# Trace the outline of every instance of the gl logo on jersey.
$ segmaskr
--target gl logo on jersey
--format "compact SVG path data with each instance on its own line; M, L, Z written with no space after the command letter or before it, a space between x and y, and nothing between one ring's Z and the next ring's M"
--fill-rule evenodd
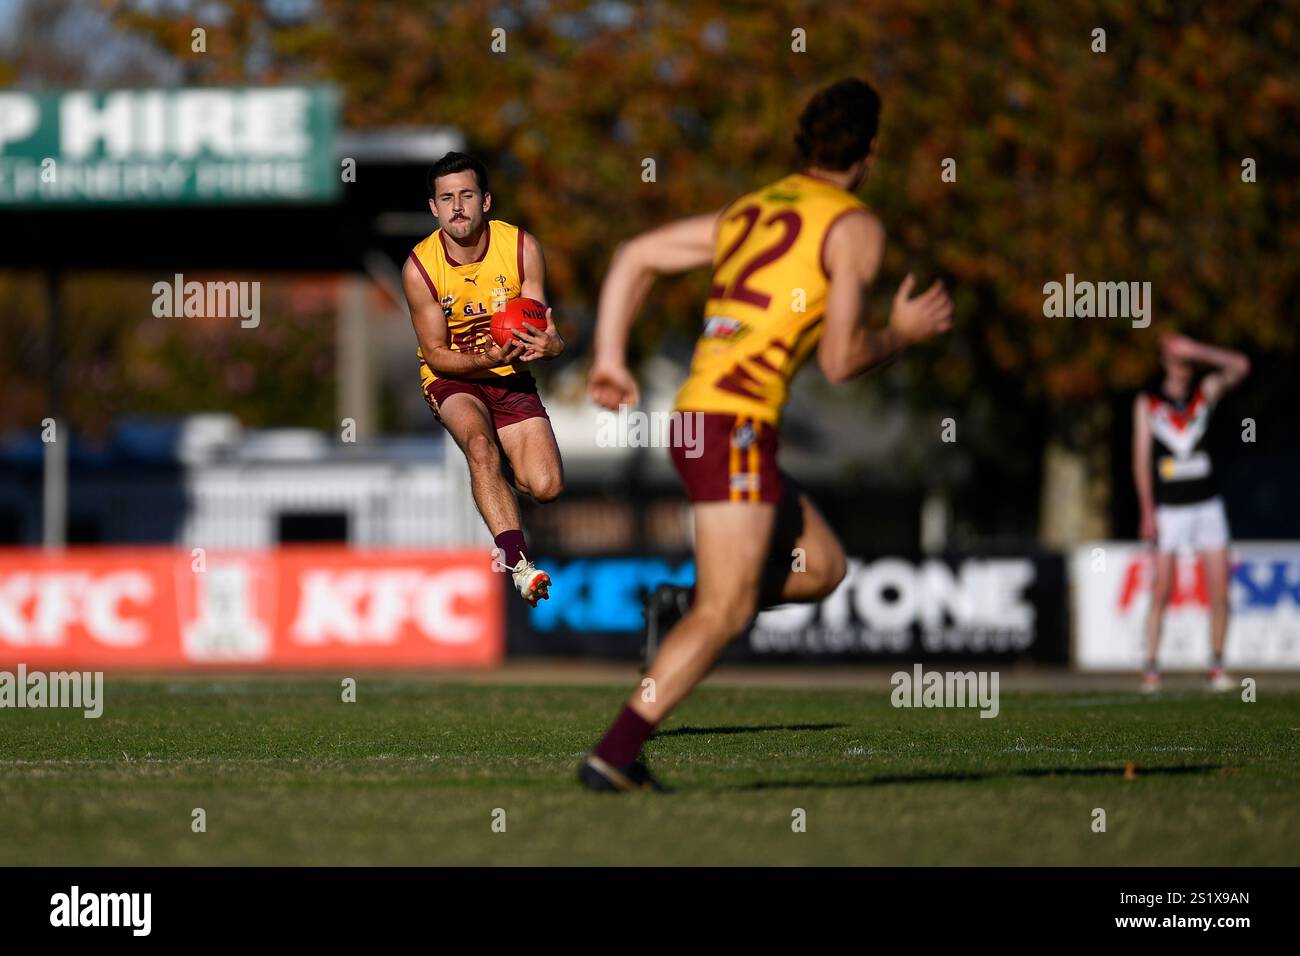
M464 316L469 317L484 316L488 314L488 310L487 306L481 303L476 308L475 303L467 302L464 311Z

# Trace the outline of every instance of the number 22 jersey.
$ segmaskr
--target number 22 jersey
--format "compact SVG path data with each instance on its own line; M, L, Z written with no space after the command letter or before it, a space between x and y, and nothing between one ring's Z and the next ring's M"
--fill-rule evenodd
M829 282L824 260L825 240L833 223L842 216L867 210L859 199L837 186L799 172L739 198L724 211L715 243L713 275L702 333L697 343L689 376L678 393L675 408L680 411L732 414L777 426L792 380L820 340Z

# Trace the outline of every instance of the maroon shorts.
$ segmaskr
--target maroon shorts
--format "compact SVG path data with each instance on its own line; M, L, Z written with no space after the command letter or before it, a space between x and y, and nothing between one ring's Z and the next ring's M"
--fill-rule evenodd
M747 416L719 413L682 412L682 416L698 416L699 426L683 421L680 440L673 440L670 449L671 458L685 486L687 497L693 503L723 501L781 503L784 486L791 481L777 467L778 433L774 426Z
M549 418L539 396L534 378L528 372L513 375L474 380L440 377L428 382L425 386L426 401L441 422L439 407L453 395L463 393L474 396L486 406L498 431L503 427L535 417Z

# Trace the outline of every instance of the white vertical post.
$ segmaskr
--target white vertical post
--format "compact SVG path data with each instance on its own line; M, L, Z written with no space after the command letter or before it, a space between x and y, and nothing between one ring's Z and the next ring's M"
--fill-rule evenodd
M374 429L372 373L367 328L367 308L369 281L363 274L350 274L344 277L337 316L336 334L337 420L332 424L336 442L339 436L343 418L351 418L356 422L355 434L358 441L373 437Z
M42 505L42 544L48 550L60 550L66 545L68 466L68 450L71 434L63 415L62 348L62 305L60 293L60 275L55 269L46 271L47 333L48 416L53 422L52 440L44 442Z

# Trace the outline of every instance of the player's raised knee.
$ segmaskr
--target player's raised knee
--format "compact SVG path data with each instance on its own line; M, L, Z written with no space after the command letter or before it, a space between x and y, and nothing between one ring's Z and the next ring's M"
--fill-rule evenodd
M563 480L559 475L552 474L536 477L529 482L529 492L535 501L544 503L556 500L563 493L564 487Z

